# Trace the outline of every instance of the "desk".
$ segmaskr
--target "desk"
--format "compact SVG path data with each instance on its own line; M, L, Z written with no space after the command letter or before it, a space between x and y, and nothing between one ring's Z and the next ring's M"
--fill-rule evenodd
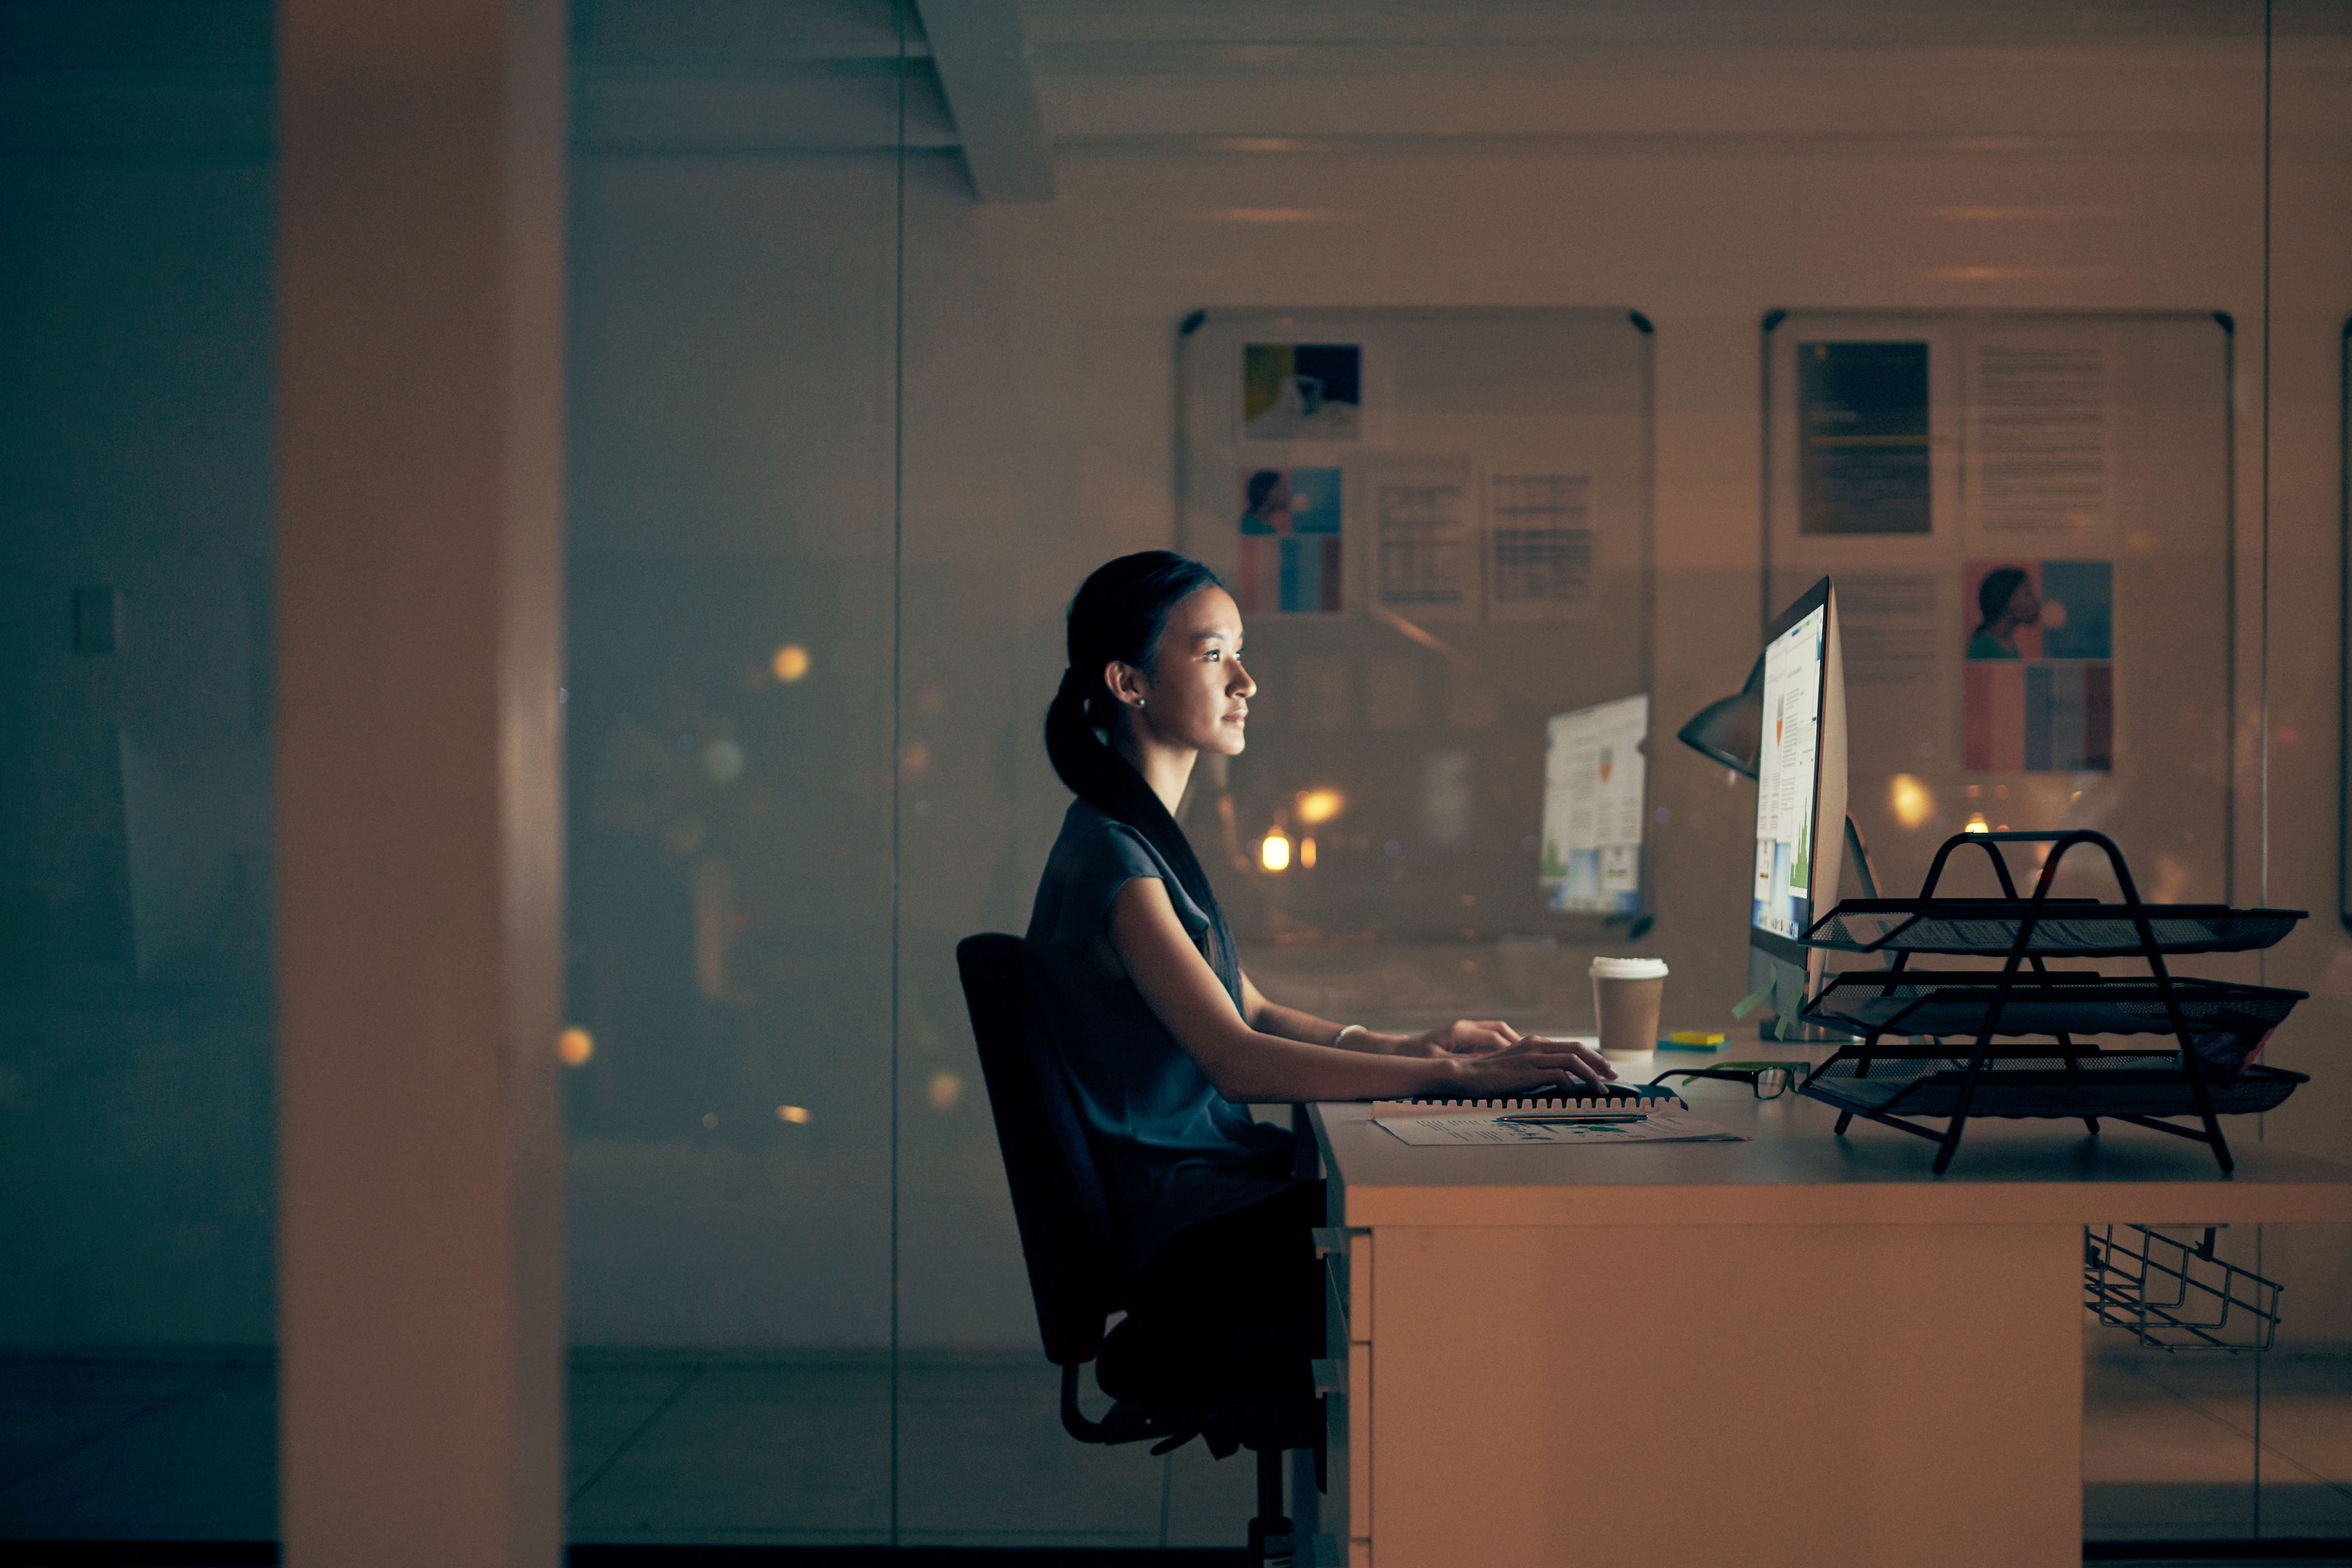
M1877 1127L1832 1138L1829 1108L1791 1097L1762 1103L1739 1097L1693 1096L1695 1111L1750 1136L1746 1143L1586 1147L1411 1148L1370 1123L1366 1105L1314 1107L1336 1226L1349 1233L1332 1265L1332 1356L1345 1355L1346 1394L1332 1399L1331 1489L1321 1530L1348 1543L1349 1561L1393 1568L1537 1564L2075 1568L2082 1561L2083 1225L2352 1221L2352 1168L2263 1150L2250 1118L2230 1123L2238 1174L2221 1181L2205 1147L2127 1127L2087 1138L2078 1122L1973 1122L1950 1174L1931 1175L1932 1144Z

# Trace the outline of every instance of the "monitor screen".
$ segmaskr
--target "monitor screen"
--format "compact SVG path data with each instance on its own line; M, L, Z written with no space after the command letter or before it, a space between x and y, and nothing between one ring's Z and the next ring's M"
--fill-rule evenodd
M1569 912L1632 913L1641 908L1641 864L1645 807L1645 750L1651 700L1643 694L1550 718L1548 723L1539 888L1549 910Z
M1751 923L1756 931L1794 941L1811 926L1822 697L1829 608L1826 602L1803 614L1768 644L1764 658L1755 866Z

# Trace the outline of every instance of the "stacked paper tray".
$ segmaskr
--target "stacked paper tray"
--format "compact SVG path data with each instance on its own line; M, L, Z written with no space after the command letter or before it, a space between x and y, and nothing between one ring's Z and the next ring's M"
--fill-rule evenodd
M2014 952L2022 925L2033 921L2026 953L2081 957L2138 955L2147 951L2135 913L2146 919L2157 952L2173 953L2248 951L2269 947L2285 936L2306 912L2264 909L2237 910L2221 905L2155 904L2130 906L2091 900L2047 900L2037 906L2025 900L1847 900L1816 922L1802 939L1804 945L1853 952L1916 952L1987 956Z
M1850 971L1837 976L1803 1013L1803 1020L1843 1034L1975 1037L1983 1033L2003 979L1998 972ZM2149 978L2109 978L2087 972L2039 973L2022 969L2010 977L2010 994L1999 1012L1998 1035L2163 1035L2173 1030L2163 991ZM2307 993L2181 977L2171 984L2181 1018L2192 1031L2260 1036L2279 1025Z
M1969 1113L1972 1117L2166 1117L2199 1115L2194 1090L2171 1053L2112 1053L2080 1058L2071 1069L2063 1058L2005 1059L1980 1071ZM1806 1083L1801 1092L1844 1110L1905 1116L1947 1117L1956 1113L1967 1072L1967 1062L1947 1058L1916 1060L1874 1058L1867 1078L1850 1077L1851 1063L1843 1063ZM2252 1113L2275 1109L2308 1075L2254 1064L2229 1081L2207 1084L2217 1114Z

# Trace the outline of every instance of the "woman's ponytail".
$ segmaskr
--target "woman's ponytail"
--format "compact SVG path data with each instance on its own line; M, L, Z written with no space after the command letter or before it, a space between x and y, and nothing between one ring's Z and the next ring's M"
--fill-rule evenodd
M1184 892L1209 918L1211 927L1201 942L1202 953L1239 1007L1242 1002L1238 953L1229 926L1188 839L1137 770L1106 744L1100 734L1114 731L1119 708L1103 676L1114 660L1149 668L1169 614L1179 601L1202 587L1222 585L1207 567L1168 552L1153 551L1120 557L1092 573L1071 604L1068 618L1068 667L1045 717L1045 746L1056 773L1074 794L1143 836L1172 870Z

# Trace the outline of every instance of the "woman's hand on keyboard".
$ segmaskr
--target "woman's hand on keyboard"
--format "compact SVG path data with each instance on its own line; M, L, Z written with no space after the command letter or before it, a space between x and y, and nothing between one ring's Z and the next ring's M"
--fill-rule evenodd
M1459 1055L1446 1058L1453 1076L1444 1089L1468 1098L1511 1093L1562 1082L1572 1087L1580 1080L1597 1088L1617 1078L1615 1070L1595 1049L1570 1040L1522 1036L1504 1048L1475 1056Z
M1475 1021L1464 1019L1410 1037L1398 1054L1423 1057L1485 1056L1507 1049L1523 1037L1504 1021Z

